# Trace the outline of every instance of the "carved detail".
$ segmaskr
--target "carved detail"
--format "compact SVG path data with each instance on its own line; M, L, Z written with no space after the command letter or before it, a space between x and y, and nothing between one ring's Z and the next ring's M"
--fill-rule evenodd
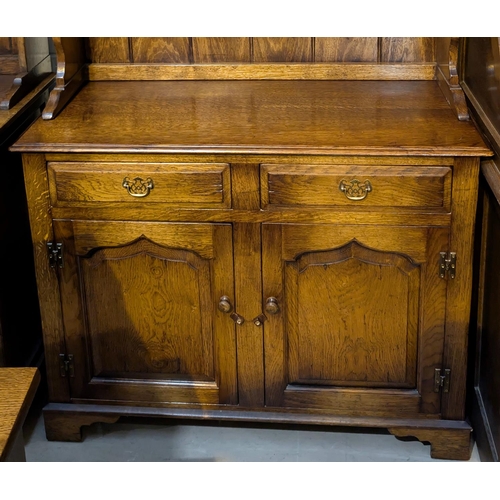
M299 273L303 273L308 267L320 265L322 266L334 264L353 258L369 264L385 266L395 266L402 272L407 275L418 266L407 256L392 252L385 252L372 249L360 243L355 239L345 245L337 249L320 252L309 252L301 255L297 260L299 263ZM321 261L318 261L318 254L322 255Z
M81 427L85 425L90 425L98 422L111 423L115 423L119 420L119 415L89 414L84 414L62 413L49 411L44 411L44 420L46 436L47 440L54 441L78 442L82 441L82 436Z
M388 428L388 431L396 437L414 437L422 442L429 442L431 446L431 457L436 459L459 460L469 460L471 455L471 428L465 429L434 429L418 428L402 427L400 428Z
M464 92L459 83L458 61L459 57L459 43L460 39L457 37L449 38L437 38L437 66L436 75L439 86L451 107L453 108L459 120L464 121L469 120L469 115Z
M63 108L78 91L81 86L88 80L88 69L85 60L85 50L84 43L82 38L58 37L53 37L57 60L56 85L52 91L46 106L41 117L46 120L53 119Z

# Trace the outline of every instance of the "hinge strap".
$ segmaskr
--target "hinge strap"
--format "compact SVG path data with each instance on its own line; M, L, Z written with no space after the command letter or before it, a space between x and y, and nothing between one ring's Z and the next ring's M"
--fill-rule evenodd
M435 369L434 386L434 392L439 392L442 387L443 393L448 393L450 387L451 369L443 369L444 375L442 375L441 369L437 368Z
M66 377L68 373L70 378L75 376L74 369L74 358L72 354L66 356L65 354L59 354L59 359L60 377Z
M49 259L49 264L51 268L57 268L55 267L64 268L63 253L63 243L48 242L47 247Z
M440 252L439 268L439 272L440 278L444 279L447 272L449 273L450 278L454 279L456 272L456 252L450 252L449 255L445 252Z

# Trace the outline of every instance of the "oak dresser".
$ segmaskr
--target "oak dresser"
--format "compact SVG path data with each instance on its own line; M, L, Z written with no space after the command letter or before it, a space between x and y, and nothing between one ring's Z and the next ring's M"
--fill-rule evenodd
M431 443L434 458L469 459L471 426L464 420L467 336L470 309L472 245L480 157L492 154L465 115L460 90L453 82L453 69L440 70L439 60L416 64L255 64L137 64L128 62L101 64L97 59L96 44L118 48L120 41L86 40L92 59L81 59L69 77L60 74L44 114L12 148L23 154L51 398L44 412L48 440L79 440L81 425L133 415L388 428L395 436L412 436ZM55 39L59 60L68 63L67 40Z

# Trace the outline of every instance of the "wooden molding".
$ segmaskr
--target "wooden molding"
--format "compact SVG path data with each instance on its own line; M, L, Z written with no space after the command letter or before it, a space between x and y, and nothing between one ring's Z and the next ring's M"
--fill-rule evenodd
M370 63L277 63L255 64L174 64L163 65L151 64L89 64L89 81L95 81L168 80L435 80L435 63L394 64Z

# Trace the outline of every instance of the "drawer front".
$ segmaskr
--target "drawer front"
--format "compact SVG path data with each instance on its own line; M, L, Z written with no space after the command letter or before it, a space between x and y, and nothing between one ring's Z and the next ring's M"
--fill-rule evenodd
M406 166L351 166L335 165L329 166L309 165L262 164L261 169L261 192L263 208L294 206L305 207L348 207L377 208L402 207L417 209L450 212L452 170L450 167Z
M161 204L181 208L229 208L231 204L230 171L228 164L206 164L200 163L182 164L160 163L116 163L70 162L48 162L48 168L51 202L54 207L92 206L96 204L109 205L129 203L136 206L141 205Z

